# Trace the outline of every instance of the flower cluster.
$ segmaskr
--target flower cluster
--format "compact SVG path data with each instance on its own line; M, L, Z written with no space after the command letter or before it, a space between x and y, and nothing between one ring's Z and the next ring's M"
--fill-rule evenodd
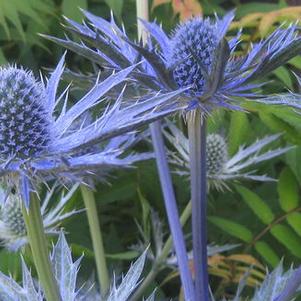
M219 134L208 134L206 141L206 163L208 182L209 187L213 186L218 189L222 189L224 187L228 187L228 182L232 180L241 180L245 179L259 181L271 181L275 180L266 175L258 175L254 169L254 165L281 155L292 149L292 146L282 148L272 149L264 151L263 149L270 144L278 140L281 135L278 134L266 137L256 141L252 144L248 146L240 146L239 150L232 156L229 157L226 140ZM164 132L166 138L176 150L176 153L172 150L169 151L170 162L175 165L177 174L189 176L189 143L188 139L176 126L169 122L168 125Z
M28 242L25 224L22 213L22 199L17 191L7 193L4 189L1 188L0 198L0 241L8 250L16 252ZM74 185L66 194L62 193L56 200L55 202L51 202L56 194L56 190L58 189L57 185L54 185L46 194L41 203L41 213L43 220L44 230L47 235L56 235L60 233L59 228L62 222L67 219L80 212L82 212L74 209L67 211L65 209L78 186L79 185Z
M96 169L105 169L113 166L128 165L140 159L139 156L129 156L125 158L117 158L120 154L120 145L126 145L123 138L117 138L102 149L96 148L94 152L87 152L88 148L99 143L104 140L133 130L142 125L178 110L178 104L172 105L176 99L179 92L152 95L127 105L122 102L123 90L114 105L104 106L105 94L118 84L122 83L135 68L133 66L112 75L101 82L97 82L77 103L69 107L67 100L68 88L57 96L57 90L60 78L64 70L64 56L45 84L36 80L31 72L13 66L2 68L0 72L0 139L1 143L0 156L0 172L1 176L12 175L15 180L14 184L23 194L23 198L28 205L30 185L26 182L33 184L33 179L45 181L54 176L58 177L73 178L79 174L83 176ZM90 122L83 123L80 128L74 129L74 125L88 112L97 105L103 105L103 114Z
M131 75L136 81L138 88L144 87L151 91L165 90L166 91L177 90L184 87L189 88L183 94L188 97L189 110L198 107L207 112L216 107L223 107L236 110L240 109L246 96L262 103L270 103L253 91L264 84L262 78L298 54L301 49L301 39L297 34L297 26L293 25L286 29L281 27L276 30L267 38L253 45L250 51L238 58L234 53L238 45L240 34L227 41L225 36L229 26L234 17L233 11L227 14L221 19L217 17L215 20L196 18L191 19L177 26L171 35L166 34L160 26L154 22L148 22L140 20L150 35L149 42L143 47L138 43L130 40L124 30L119 28L112 17L111 22L105 20L88 12L83 11L88 23L80 24L66 18L66 30L82 39L82 43L76 43L67 37L65 40L49 36L43 36L48 39L83 56L89 60L103 66L105 70L121 70L136 63L142 55L144 60ZM300 104L296 102L285 101L274 101L273 104L284 104L300 108ZM93 47L99 45L98 50ZM85 80L80 74L80 79Z

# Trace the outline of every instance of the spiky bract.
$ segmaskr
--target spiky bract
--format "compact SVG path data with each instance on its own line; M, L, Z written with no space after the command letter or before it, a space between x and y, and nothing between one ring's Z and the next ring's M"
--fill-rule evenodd
M66 19L67 23L66 28L72 35L76 33L81 43L70 40L70 38L62 39L51 37L46 37L62 46L78 53L93 62L98 61L109 70L113 69L120 70L135 63L143 58L142 62L130 76L135 79L136 89L143 87L153 91L173 91L188 85L193 85L182 93L182 99L189 106L184 109L193 110L198 107L204 112L208 112L217 107L223 107L234 110L241 110L243 102L249 98L264 103L270 103L257 96L256 90L265 84L262 78L300 53L301 49L301 39L296 25L292 25L287 28L281 27L277 29L265 39L251 46L245 54L237 58L235 51L239 43L241 32L229 40L225 36L235 14L231 11L222 18L202 19L198 17L187 21L178 27L175 34L170 37L157 22L148 22L141 20L150 37L148 42L144 46L129 39L125 31L117 26L113 18L109 21L83 10L85 16L92 26L87 25L87 23L79 24L72 20ZM271 104L288 105L300 108L300 101L291 102L285 99L274 99ZM81 74L77 74L74 79L81 78L81 84L88 79ZM99 46L95 50L95 44Z

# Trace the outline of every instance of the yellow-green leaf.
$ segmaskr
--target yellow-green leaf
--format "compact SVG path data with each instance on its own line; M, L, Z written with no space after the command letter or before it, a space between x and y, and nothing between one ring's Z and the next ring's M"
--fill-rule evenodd
M213 224L232 236L237 238L246 242L251 242L252 240L252 233L249 229L242 225L237 223L223 218L213 216L208 218L210 222L214 223Z
M299 258L301 258L301 240L293 230L287 226L279 224L275 225L271 228L270 233L282 244L295 256Z
M228 146L228 150L230 155L233 155L237 151L239 147L242 143L244 138L248 136L249 127L249 123L248 118L246 113L242 112L234 111L236 112L231 112L231 118L229 131Z
M272 267L276 267L279 264L280 260L280 259L273 249L265 242L263 241L257 241L254 247L255 247L255 250L263 257L265 261L271 265Z
M267 225L271 223L273 221L275 217L272 211L266 203L256 194L250 190L242 186L237 185L236 188L238 192L242 197L244 201L251 209L262 222Z
M301 213L299 212L293 212L287 216L287 221L288 223L300 237L301 235Z
M279 196L279 202L282 209L286 212L288 212L293 209L297 207L299 203L299 190L298 183L292 171L287 166L286 168L282 170L277 187Z

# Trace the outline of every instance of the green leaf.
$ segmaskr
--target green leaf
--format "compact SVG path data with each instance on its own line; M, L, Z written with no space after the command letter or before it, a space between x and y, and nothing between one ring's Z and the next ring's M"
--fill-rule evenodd
M0 65L6 64L7 62L7 61L1 48L0 51Z
M299 146L300 147L296 147L287 153L286 154L286 161L289 166L298 180L298 182L301 182L301 159L300 161L301 155L301 147Z
M271 265L272 267L276 267L280 261L280 259L276 253L274 251L266 242L262 241L257 241L254 247L255 247L255 250L263 257L265 261Z
M106 254L106 257L110 259L119 260L132 260L138 257L139 256L139 252L135 251L129 251L120 253L112 254Z
M288 212L297 207L298 207L299 201L299 195L298 197L299 190L298 183L293 173L289 168L285 168L281 172L277 188L278 190L279 198L279 202L282 209L286 212Z
M258 12L268 12L279 9L280 8L279 4L268 3L264 2L253 2L252 0L252 2L239 5L236 12L236 18L240 18L248 14Z
M287 122L271 113L264 112L264 108L263 111L259 112L259 115L262 121L272 130L278 133L281 132L285 132L284 136L288 138L292 142L296 143L300 142L301 137L300 135L300 131L298 131L292 126Z
M105 1L107 4L111 9L119 20L121 20L123 5L123 1L117 0L105 0Z
M151 208L148 201L142 194L140 189L138 189L138 194L140 202L142 209L142 218L143 228L144 234L148 237L146 238L150 238L150 232L151 230L149 220L150 220L150 216Z
M252 240L252 233L249 229L242 225L235 222L233 222L223 218L213 216L208 218L210 222L211 222L216 226L222 230L226 232L232 236L246 242L251 242Z
M262 222L267 225L271 223L273 221L275 217L272 211L266 203L256 194L250 190L244 187L236 185L236 189L238 192L242 197L245 202L251 209Z
M299 56L294 57L296 58L291 59L288 63L294 66L295 67L300 68L301 70L301 57Z
M273 226L270 231L273 236L281 243L295 256L299 258L301 258L301 251L300 253L301 247L301 241L299 237L295 233L292 229L287 226L278 224Z
M249 123L248 118L246 113L240 112L236 111L238 112L231 112L231 118L229 130L228 147L229 154L232 155L236 153L240 145L244 142L245 137L249 136L248 135L249 129Z
M16 280L20 274L21 276L21 261L20 254L18 253L13 253L3 249L0 253L0 271L6 274L11 274Z
M293 212L287 216L287 221L288 223L300 237L301 235L301 213L297 212Z
M86 9L87 9L88 5L87 4L87 0L63 0L62 5L62 10L63 14L69 18L74 20L78 22L81 22L83 18L83 16L79 8Z
M276 76L278 78L290 89L293 89L293 83L291 77L291 75L287 68L286 68L282 66L278 68L273 72Z
M76 244L72 243L70 246L71 250L72 250L72 254L77 257L79 257L83 255L84 253L85 258L90 258L94 259L94 252L90 249L86 247Z

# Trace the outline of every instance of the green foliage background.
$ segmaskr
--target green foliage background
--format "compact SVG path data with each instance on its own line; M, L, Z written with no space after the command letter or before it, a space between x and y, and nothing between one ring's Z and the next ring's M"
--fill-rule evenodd
M241 144L247 144L264 135L282 132L284 136L276 143L280 146L293 144L297 146L285 156L259 166L259 171L280 180L276 183L241 182L231 186L232 191L221 192L213 191L209 196L209 241L219 244L240 243L239 247L230 252L250 254L270 268L276 266L281 257L287 265L301 263L301 200L300 195L301 173L301 127L300 116L291 110L250 104L247 109L253 114L240 112L228 113L221 111L212 114L209 131L222 133L228 139L230 155L236 152ZM110 9L114 12L117 22L123 21L127 30L133 38L136 34L136 13L134 0L25 0L0 0L0 64L16 63L34 70L37 75L40 68L50 68L54 66L64 50L40 37L38 32L62 37L64 33L61 24L63 16L79 21L83 18L78 6L106 18L110 18ZM141 225L143 230L150 231L150 208L156 211L164 224L164 230L168 235L168 230L160 186L154 161L142 162L134 169L117 171L110 180L110 184L97 184L95 192L103 231L105 245L111 269L117 273L125 268L138 254L129 247L142 238L137 224ZM259 18L249 23L238 23L242 19L255 13L263 13L266 17L269 13L288 8L292 1L278 1L200 0L204 15L210 15L214 12L223 14L230 9L236 8L237 22L233 28L233 34L239 26L247 24L243 29L243 51L253 42L266 34L284 20L299 19L298 15L288 18L285 13L278 13L276 20L272 13L263 32ZM86 256L82 263L81 274L84 279L90 276L90 272L94 269L93 255L88 226L85 214L80 214L63 225L68 234L67 239L72 245L74 256L80 256L84 250ZM271 83L265 88L264 93L277 93L296 88L296 82L292 72L300 73L301 61L300 57L291 61L287 66L277 69L271 77ZM171 30L178 20L178 16L174 14L170 2L156 7L151 11L152 17L160 21L167 30ZM0 253L0 269L5 273L9 270L15 277L20 277L19 256L3 250ZM188 180L174 175L174 182L180 209L184 208L189 199ZM83 59L70 52L67 58L68 68L75 71L90 71L89 67ZM170 282L159 288L159 293L172 297L179 292L173 292L172 286ZM83 207L80 194L74 196L73 205ZM225 285L224 292L232 293L231 282ZM217 286L221 283L219 277L212 277L212 283ZM190 234L190 226L185 226L185 232ZM158 277L163 281L168 272Z

